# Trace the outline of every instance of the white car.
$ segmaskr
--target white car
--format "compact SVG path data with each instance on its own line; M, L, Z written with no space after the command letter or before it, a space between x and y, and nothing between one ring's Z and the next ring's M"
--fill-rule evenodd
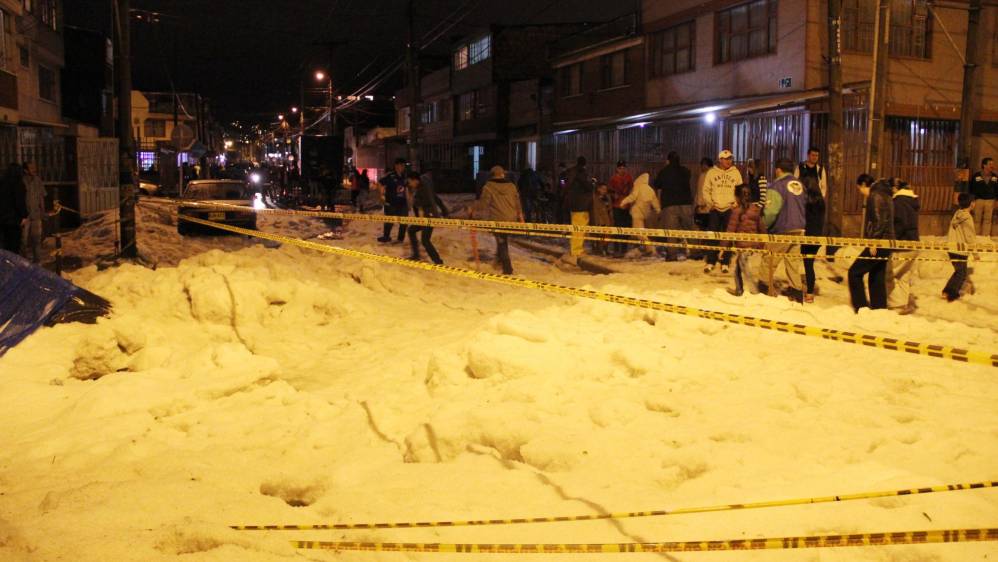
M181 201L187 200L203 203L223 203L227 205L235 205L253 208L256 198L254 190L241 180L217 179L219 180L193 180L186 186ZM185 205L182 201L178 207L178 214L249 229L256 229L256 213L252 211L244 211ZM197 231L220 231L207 226L183 220L178 218L177 230L182 235Z

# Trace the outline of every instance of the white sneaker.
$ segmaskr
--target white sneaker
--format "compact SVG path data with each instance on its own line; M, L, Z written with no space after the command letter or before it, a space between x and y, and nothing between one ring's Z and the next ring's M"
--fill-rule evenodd
M721 267L721 271L724 275L725 274L729 273L729 266L727 265L723 265L723 263Z
M705 266L703 271L704 271L705 274L709 274L713 271L714 267L714 266L709 264Z

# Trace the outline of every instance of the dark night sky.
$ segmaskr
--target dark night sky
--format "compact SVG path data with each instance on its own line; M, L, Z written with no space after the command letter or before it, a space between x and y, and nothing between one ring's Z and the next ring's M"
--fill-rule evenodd
M153 10L165 15L157 25L133 20L134 88L148 90L169 90L171 74L179 91L199 90L214 100L215 113L226 119L240 118L264 121L298 103L301 78L310 76L312 68L327 67L328 49L315 43L332 40L348 42L337 49L333 82L340 91L348 94L405 53L407 0L132 0L132 10ZM420 36L467 5L471 10L467 17L423 53L429 65L443 66L450 41L494 23L509 24L607 20L635 10L640 0L416 0L415 28ZM105 31L109 25L111 0L65 0L66 24ZM391 93L400 83L397 72L383 87L380 93ZM175 41L177 64L173 65Z

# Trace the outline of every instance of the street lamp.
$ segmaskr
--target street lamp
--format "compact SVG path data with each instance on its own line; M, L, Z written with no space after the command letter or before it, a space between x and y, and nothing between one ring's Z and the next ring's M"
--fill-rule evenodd
M291 109L291 113L295 114L298 113L298 107L292 107Z
M279 121L284 121L284 114L279 114L278 117Z
M329 125L329 135L331 136L335 133L334 112L334 104L332 80L331 74L328 77L327 90L328 99ZM328 76L323 71L319 70L315 72L315 77L317 81L321 82L325 80Z

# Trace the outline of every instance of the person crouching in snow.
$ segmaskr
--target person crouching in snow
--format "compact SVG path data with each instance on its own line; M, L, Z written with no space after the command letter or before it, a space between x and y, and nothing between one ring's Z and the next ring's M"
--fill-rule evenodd
M736 189L738 205L733 209L727 225L727 232L754 234L766 234L767 230L762 219L762 209L760 205L752 202L753 194L750 186L741 183ZM735 287L727 289L729 293L736 296L741 296L747 286L750 293L754 294L758 292L758 281L753 273L756 269L754 252L744 251L737 253L737 257L734 272ZM734 242L733 247L747 249L761 249L764 245L760 242Z
M649 174L643 172L635 181L631 194L621 201L621 206L630 208L633 228L643 228L656 226L650 224L656 220L661 211L659 200L649 183ZM637 236L638 240L645 243L640 246L641 252L646 256L654 255L654 251L648 245L649 240L647 236Z
M948 234L948 242L951 248L949 254L954 271L943 290L943 294L949 302L957 300L961 295L961 290L965 282L969 281L968 261L970 257L969 253L958 251L968 244L974 244L976 240L975 223L972 214L975 207L974 196L965 192L958 195L958 209L952 218Z
M447 217L449 213L446 207L431 187L423 182L419 173L410 171L407 175L407 186L412 194L412 202L411 206L413 216L434 218ZM408 230L412 253L409 259L420 260L419 248L416 235L420 234L419 239L431 260L438 265L443 263L431 240L433 226L419 226L409 225Z
M613 200L606 183L600 182L597 187L593 197L592 214L592 224L595 226L613 226ZM593 242L593 250L596 255L607 255L609 252L609 244L605 241L606 235L599 235L601 241Z

